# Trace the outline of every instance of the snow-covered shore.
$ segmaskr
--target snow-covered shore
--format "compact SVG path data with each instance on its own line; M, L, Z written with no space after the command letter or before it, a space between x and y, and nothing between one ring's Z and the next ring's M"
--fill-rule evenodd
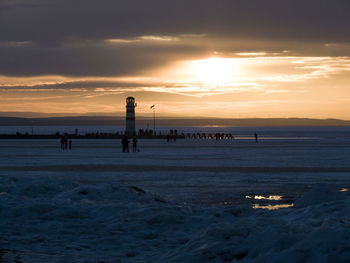
M336 144L326 140L314 143L294 141L281 142L267 141L262 143L231 141L220 142L206 141L181 141L174 143L141 141L141 153L120 153L119 142L97 141L74 142L72 151L61 151L56 141L24 142L0 141L0 262L155 262L272 262L350 262L350 199L347 191L349 179L349 140L344 140ZM267 207L275 205L293 204L292 207L275 210L255 209L251 207Z

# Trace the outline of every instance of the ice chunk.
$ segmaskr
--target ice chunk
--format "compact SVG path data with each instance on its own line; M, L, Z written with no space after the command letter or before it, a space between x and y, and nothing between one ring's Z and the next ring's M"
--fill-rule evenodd
M329 186L317 186L313 188L308 192L307 192L300 198L295 202L294 207L299 208L305 207L307 206L320 204L329 202L342 200L346 198L346 196L341 192L336 190Z

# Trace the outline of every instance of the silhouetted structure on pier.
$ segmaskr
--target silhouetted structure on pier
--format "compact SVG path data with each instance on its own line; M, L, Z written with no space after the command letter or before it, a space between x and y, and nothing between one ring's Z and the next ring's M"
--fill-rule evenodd
M135 102L135 98L133 97L128 97L126 100L126 122L125 135L128 136L134 136L136 135L135 122L135 108L137 105Z

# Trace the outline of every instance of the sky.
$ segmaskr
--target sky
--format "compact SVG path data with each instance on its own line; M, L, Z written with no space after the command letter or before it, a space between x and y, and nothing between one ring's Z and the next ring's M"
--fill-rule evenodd
M350 1L342 0L146 0L0 0L0 111L4 116L10 112L34 112L65 115L82 114L125 115L125 99L129 96L135 97L137 103L136 114L149 117L152 113L150 106L154 104L158 116L179 117L262 118L306 117L311 118L337 118L350 120Z

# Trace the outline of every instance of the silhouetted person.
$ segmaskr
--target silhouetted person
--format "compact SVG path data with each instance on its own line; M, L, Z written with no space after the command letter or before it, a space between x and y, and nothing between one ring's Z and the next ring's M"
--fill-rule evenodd
M176 135L173 136L173 141L176 142Z
M75 132L75 136L79 135L78 134L78 129L76 127Z
M72 140L69 140L69 149L72 149Z
M126 139L126 151L129 152L129 141L130 140Z
M64 136L62 136L61 139L61 149L64 150Z
M170 135L169 134L165 137L167 138L167 142L170 142Z
M255 139L256 144L258 141L258 137L257 133L254 133Z
M127 136L124 136L122 140L122 146L123 152L129 152L129 142Z
M67 149L68 149L68 139L65 135L64 140L64 148Z
M133 152L137 152L137 140L135 136L133 139Z

